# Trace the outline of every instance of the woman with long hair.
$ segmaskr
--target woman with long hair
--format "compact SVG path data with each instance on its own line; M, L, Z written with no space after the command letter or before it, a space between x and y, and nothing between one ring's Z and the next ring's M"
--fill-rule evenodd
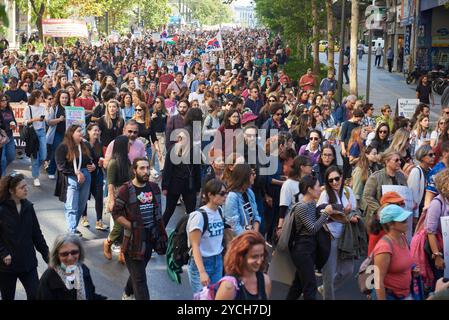
M40 253L44 261L49 263L49 250L43 235L32 203L27 199L28 193L28 187L25 178L22 174L14 174L3 177L0 181L0 241L1 245L0 258L0 292L3 300L14 300L15 296L17 278L20 280L25 289L28 301L36 299L39 283L37 268L38 264L36 257L36 248Z
M298 152L303 145L307 145L309 141L308 139L310 127L310 116L307 114L301 114L299 117L298 121L293 127L293 122L292 125L292 133L293 139L295 143L295 150Z
M248 164L236 164L232 172L228 188L229 193L224 208L224 214L226 223L228 224L237 235L240 234L246 230L254 230L259 231L261 220L261 218L258 211L254 193L251 189L256 175L255 173Z
M57 147L62 143L66 130L65 107L70 106L70 96L67 90L62 89L57 91L54 99L54 103L51 107L47 109L47 121L49 125L49 128L46 136L48 145L51 145L51 152L50 161L47 172L50 180L55 180L56 166L55 155Z
M308 136L308 140L309 142L305 145L301 146L299 150L298 155L304 155L308 157L312 162L312 166L318 163L320 157L321 151L321 139L322 141L321 131L320 131L314 129L310 130Z
M139 105L135 105L135 114L133 118L137 122L139 129L139 138L145 145L148 159L153 159L152 152L153 148L157 153L159 159L162 156L157 142L157 138L152 126L151 125L151 118L150 111L146 103L140 101ZM150 163L154 166L153 162Z
M381 168L380 161L380 157L376 148L372 145L365 148L365 150L360 153L360 157L352 173L352 186L359 208L363 193L364 187L367 180L369 176Z
M294 160L292 164L288 173L288 178L283 184L281 188L279 206L280 206L279 213L279 218L276 230L277 237L280 236L286 215L290 213L290 211L294 204L302 199L303 195L299 191L299 182L303 176L312 174L312 163L309 157L303 156L297 156Z
M429 125L429 116L423 114L419 116L418 117L413 130L411 134L411 143L412 147L413 155L415 154L419 147L425 144L429 144L430 146L431 135L431 131Z
M299 184L299 192L303 195L303 199L293 208L292 214L294 215L292 239L292 244L290 248L290 254L296 269L296 275L287 295L287 300L297 300L302 293L304 296L304 300L316 300L317 286L315 273L315 269L323 267L325 261L318 255L317 235L326 223L333 212L332 206L328 205L317 214L317 202L321 193L321 189L318 180L314 177L310 175L306 175L301 180Z
M407 176L409 172L413 167L413 161L410 150L410 132L404 128L398 129L394 135L389 148L384 153L394 152L398 153L401 158L401 167L404 172Z
M15 140L13 136L13 132L17 127L18 125L14 115L14 113L9 103L9 97L1 93L0 94L0 118L2 123L0 123L0 128L4 129L10 141L0 149L1 155L1 176L5 176L7 167L11 162L15 160L16 151L15 144Z
M91 178L91 172L95 171L96 167L93 162L88 146L83 140L82 126L78 125L71 125L66 132L63 141L56 150L55 158L58 170L58 174L55 193L65 202L64 210L69 233L83 235L76 229L78 225L81 216L87 204L90 190Z
M166 154L166 138L165 133L168 119L170 115L165 107L164 100L163 96L158 96L155 101L151 115L151 122L150 126L155 134L156 136L156 142L155 142L158 146L157 151L158 149L158 165L160 170L163 170L165 162ZM156 158L155 160L156 153L152 153L152 162L154 165Z
M131 180L131 164L129 160L128 154L130 146L128 137L124 135L119 135L114 141L112 156L107 166L108 196L106 207L107 212L112 212L119 187ZM104 241L103 246L104 255L106 259L111 260L112 256L111 245L119 239L123 228L120 224L114 222L114 221L111 215L110 224L111 231L108 236ZM122 251L119 256L119 261L124 264L124 256Z
M310 112L309 112L311 120L311 128L323 132L324 130L323 123L323 118L321 108L318 106L313 106L310 108Z
M269 276L263 272L268 261L268 252L265 245L265 240L257 231L248 231L233 239L229 244L224 259L224 268L225 274L236 278L237 287L229 280L225 279L220 283L214 300L267 300L270 298L272 285Z
M177 108L176 92L171 89L167 89L165 93L165 99L164 101L165 107L169 112L170 116L173 116L177 114Z
M125 124L128 120L132 119L135 113L135 106L133 103L132 94L128 92L124 94L124 95L121 102L121 106L120 110L121 116L125 121Z
M96 230L105 231L109 228L102 222L103 206L103 189L104 185L103 162L103 146L100 140L100 130L98 124L94 123L90 123L87 127L87 134L85 138L88 147L94 164L96 167L95 171L91 172L91 186L89 195L91 194L95 200L96 222ZM89 227L89 223L87 217L87 203L86 206L81 217L81 224L85 227Z
M331 166L337 166L337 158L336 151L333 145L326 142L322 146L320 156L317 163L313 166L312 171L314 176L317 177L320 184L322 186L324 185L325 177L325 173L327 169Z
M435 130L432 131L430 141L430 145L433 149L434 148L439 144L440 135L441 136L444 130L445 120L445 118L444 117L440 117L437 122L437 126L436 126Z
M430 116L430 108L428 105L421 103L416 107L416 108L414 113L411 119L412 125L415 126L419 116L423 115Z
M338 245L339 239L343 236L346 229L342 223L334 221L326 224L332 236L331 241L330 253L327 261L323 268L323 290L319 289L323 294L324 300L335 300L335 293L353 273L354 263L353 258L345 259L340 258L338 251ZM353 213L357 206L356 200L353 192L351 188L344 186L343 179L343 172L339 167L334 166L327 169L325 176L325 188L322 192L318 201L317 205L325 204L338 205L350 221L350 222L356 224L361 217Z
M360 157L360 154L364 151L367 132L365 128L360 126L355 128L351 131L351 135L348 143L349 157L349 162L352 167L354 167L357 163Z
M236 151L236 144L235 131L241 127L240 122L240 115L237 109L231 109L225 113L223 124L217 129L214 139L214 149L221 151L221 153L226 155ZM230 141L225 139L230 137L233 139Z
M378 123L376 128L374 134L374 136L371 140L370 138L373 134L371 132L367 138L367 143L365 143L369 146L372 145L373 147L377 149L378 153L381 153L385 151L390 145L389 136L390 138L390 129L387 123Z
M39 147L36 154L31 155L32 169L32 176L34 180L33 185L36 187L40 187L39 174L40 176L40 168L42 164L47 158L47 145L45 127L46 122L45 119L45 107L40 103L43 103L43 95L41 91L37 90L33 90L28 101L28 106L25 108L23 117L25 126L31 124L35 131L38 139Z
M121 116L120 109L120 105L118 101L114 99L112 99L107 102L106 107L105 114L99 119L98 124L100 128L101 132L101 140L103 143L105 149L111 141L112 141L117 137L122 134L125 122Z

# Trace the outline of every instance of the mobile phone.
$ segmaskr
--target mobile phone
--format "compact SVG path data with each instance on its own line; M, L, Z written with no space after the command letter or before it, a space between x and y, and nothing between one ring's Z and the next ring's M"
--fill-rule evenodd
M45 116L46 115L42 115L40 116L41 120L44 120Z

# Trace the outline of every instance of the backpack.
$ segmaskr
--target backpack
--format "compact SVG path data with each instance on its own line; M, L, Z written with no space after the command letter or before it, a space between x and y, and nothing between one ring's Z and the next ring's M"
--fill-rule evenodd
M187 226L189 215L186 215L181 218L177 224L175 229L170 236L169 239L168 247L171 248L170 253L175 264L180 267L187 264L189 260L190 256L190 248L188 245L188 239ZM202 234L207 230L208 226L208 217L207 212L201 208L197 210L202 214L204 222ZM218 209L221 217L223 218L222 209L219 207Z
M239 289L239 285L237 279L233 276L223 276L217 283L207 286L203 287L202 291L199 292L194 294L193 300L215 300L215 296L221 282L227 280L225 281L230 281L236 290L237 292Z
M372 252L362 263L359 269L357 276L359 289L362 294L370 294L372 289L368 287L374 285L371 280L368 284L368 280L371 275L376 275L370 270L368 270L370 266L374 266L374 253ZM391 241L387 236L384 236L380 239L383 239L387 241L393 251L393 245Z
M39 149L39 141L36 132L32 123L27 124L29 125L23 125L23 126L20 133L21 137L21 138L25 143L25 154L29 157L34 156L32 157L36 157ZM30 117L31 119L32 117L32 111L30 106L29 105Z

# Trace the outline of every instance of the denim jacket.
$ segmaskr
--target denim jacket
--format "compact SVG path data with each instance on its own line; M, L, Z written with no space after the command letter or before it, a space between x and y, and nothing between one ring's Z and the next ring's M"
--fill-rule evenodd
M238 192L230 192L227 197L224 208L224 213L225 221L232 229L237 235L241 234L245 229L245 214L243 207L244 201L242 193ZM261 218L258 212L254 193L250 188L247 191L249 201L251 205L253 212L253 224L256 222L261 222ZM249 224L249 217L250 216L246 215L246 220Z

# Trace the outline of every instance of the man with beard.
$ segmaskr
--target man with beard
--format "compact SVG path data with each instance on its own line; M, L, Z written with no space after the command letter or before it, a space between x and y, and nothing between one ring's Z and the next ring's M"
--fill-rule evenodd
M202 105L204 101L204 95L206 88L206 84L203 80L202 82L200 82L198 86L197 91L193 92L189 94L189 99L188 99L190 103L194 100L198 100L199 104Z
M129 140L129 146L128 157L131 163L137 158L146 158L146 151L145 146L142 141L138 140L139 129L138 124L133 118L127 122L123 132L123 135L127 136ZM107 166L112 157L112 154L114 146L114 140L107 147L103 164L106 169Z
M153 249L160 254L165 254L167 239L167 235L162 222L161 205L161 193L157 184L149 181L150 167L149 161L144 158L136 158L133 162L132 168L134 176L134 179L120 187L112 212L113 217L115 221L124 227L124 238L122 250L124 252L126 264L130 275L126 284L122 299L125 300L149 300L150 298L147 282L146 273L146 267L151 257Z
M166 136L166 145L167 151L171 145L177 141L171 141L170 137L172 132L177 129L181 129L185 127L184 120L188 110L190 107L190 103L186 100L180 100L177 107L178 114L170 118L167 124L165 138Z

